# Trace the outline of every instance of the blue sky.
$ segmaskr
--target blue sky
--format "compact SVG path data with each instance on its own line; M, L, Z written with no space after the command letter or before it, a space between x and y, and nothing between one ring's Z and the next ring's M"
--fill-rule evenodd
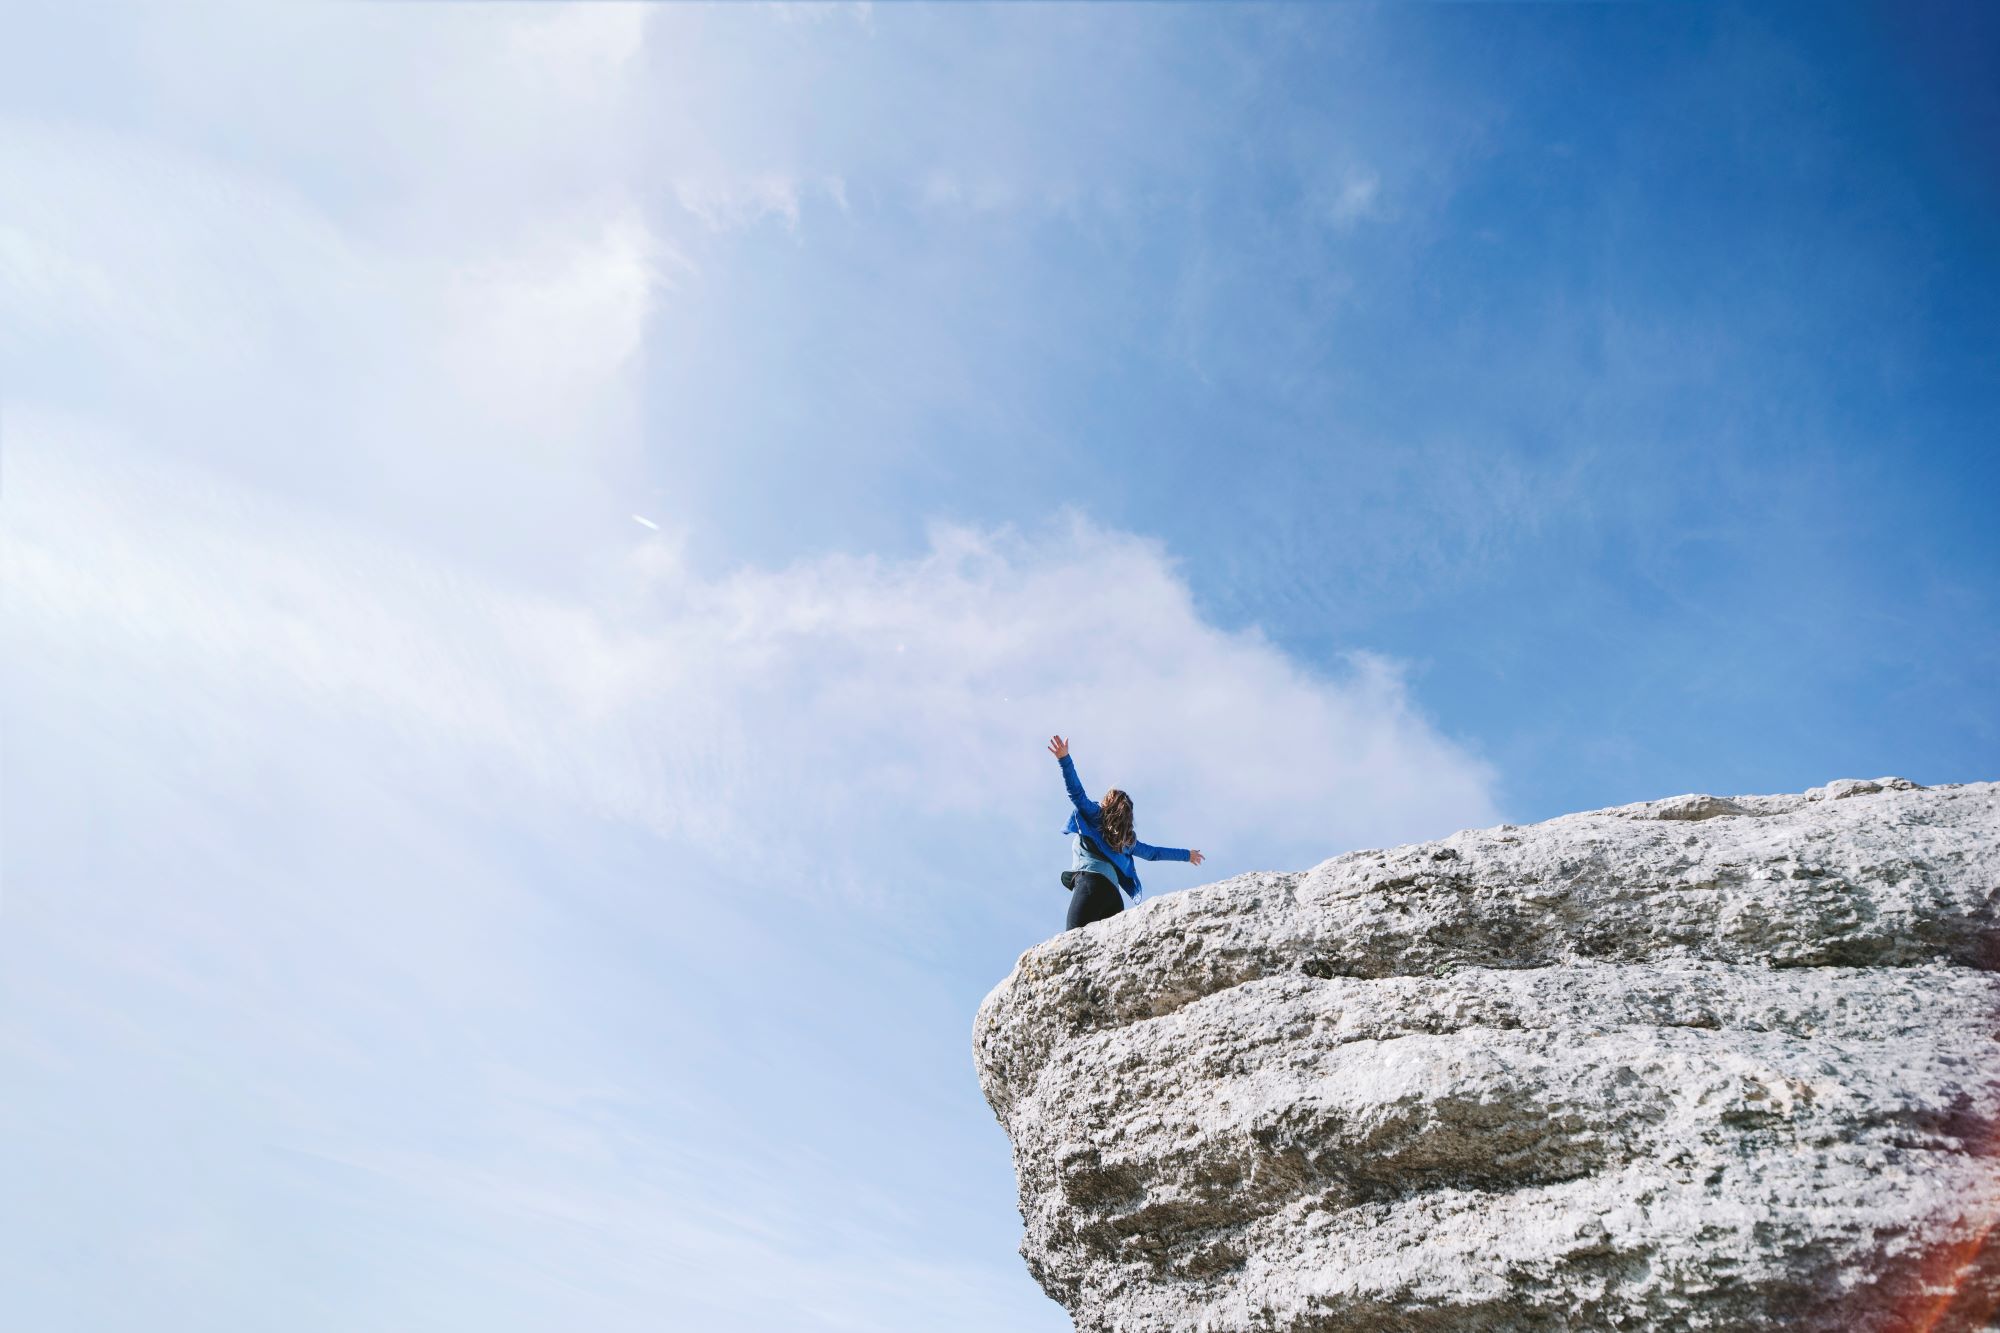
M971 1013L1020 952L1061 925L1064 804L1044 739L1070 734L1086 784L1131 789L1143 837L1210 855L1147 875L1154 893L1468 827L1678 793L1795 790L1846 775L1990 780L2000 742L1995 426L2000 419L2000 118L1994 17L1979 7L346 4L12 8L0 46L0 680L6 704L0 948L0 1159L10 1183L0 1277L34 1327L291 1329L1062 1329L1021 1265L1006 1144L972 1081Z

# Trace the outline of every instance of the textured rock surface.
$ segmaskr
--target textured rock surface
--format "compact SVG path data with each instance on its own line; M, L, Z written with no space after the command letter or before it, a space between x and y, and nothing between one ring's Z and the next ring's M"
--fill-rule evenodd
M1937 1331L1986 1327L2000 1298L2000 1141L2000 783L1926 789L1887 778L1774 797L1687 796L1335 858L1304 874L1251 874L1165 898L1031 949L981 1007L973 1037L981 1085L1013 1144L1029 1269L1083 1330L1810 1329Z

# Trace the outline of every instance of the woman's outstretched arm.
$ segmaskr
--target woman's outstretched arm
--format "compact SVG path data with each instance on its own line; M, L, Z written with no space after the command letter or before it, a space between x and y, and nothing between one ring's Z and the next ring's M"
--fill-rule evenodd
M1131 855L1150 860L1172 860L1187 861L1198 866L1204 859L1200 849L1161 848L1135 841L1129 850Z
M1073 804L1080 813L1094 824L1101 816L1101 807L1089 798L1076 773L1073 762L1070 758L1068 742L1059 735L1055 735L1047 748L1059 760L1066 788Z

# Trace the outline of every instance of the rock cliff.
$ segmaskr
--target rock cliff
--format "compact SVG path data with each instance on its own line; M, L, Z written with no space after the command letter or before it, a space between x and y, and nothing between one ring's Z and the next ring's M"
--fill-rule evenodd
M1789 797L1686 796L1338 857L1302 874L1253 873L1168 897L1032 948L980 1007L973 1038L981 1086L1013 1145L1029 1270L1086 1333L1281 1330L1823 1329L1928 1332L1990 1328L2000 1292L2000 783L1933 788L1884 779L1841 782Z

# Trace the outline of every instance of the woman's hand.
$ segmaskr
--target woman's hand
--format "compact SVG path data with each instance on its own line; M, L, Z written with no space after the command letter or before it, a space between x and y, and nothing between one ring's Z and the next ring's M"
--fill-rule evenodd
M1189 858L1191 864L1197 865L1201 864L1204 858L1202 852L1197 849L1192 849Z
M1059 735L1054 735L1048 747L1049 752L1059 760L1067 756L1069 752L1069 747L1067 741Z

